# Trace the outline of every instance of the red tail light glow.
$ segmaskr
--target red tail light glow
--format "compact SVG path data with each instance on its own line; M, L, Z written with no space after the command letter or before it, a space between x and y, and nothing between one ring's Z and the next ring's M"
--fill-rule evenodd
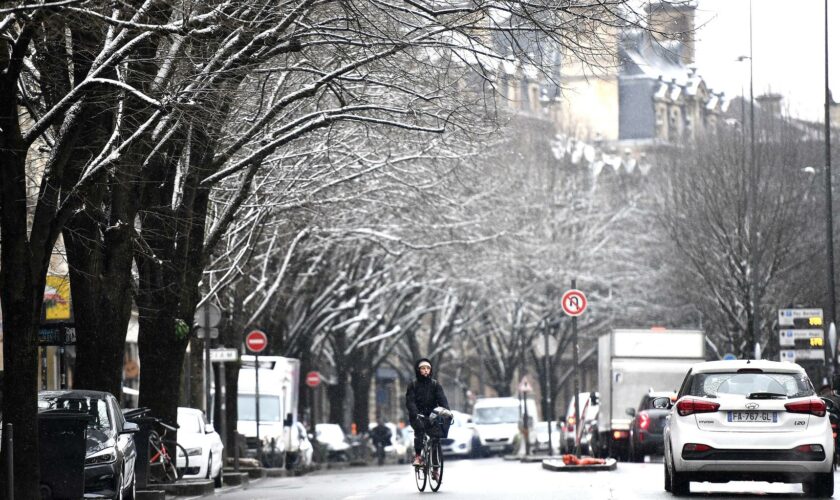
M786 410L791 413L799 413L810 414L819 417L824 417L826 413L826 405L821 399L811 399L803 401L793 402L785 404Z
M704 452L713 449L709 446L704 444L692 443L686 443L683 448L683 452Z
M643 411L638 414L639 420L639 428L642 430L646 430L649 428L650 424L650 418L648 413L644 411Z
M620 431L616 430L618 431L613 431L613 439L616 440L625 439L630 436L628 431Z
M701 400L691 399L690 398L681 400L676 404L679 416L687 416L693 414L714 412L718 411L720 406L718 403Z
M823 447L818 444L805 444L807 445L802 445L795 448L796 452L807 453L819 453L823 451Z
M567 422L569 426L574 426L576 422L576 417L573 415L568 417Z

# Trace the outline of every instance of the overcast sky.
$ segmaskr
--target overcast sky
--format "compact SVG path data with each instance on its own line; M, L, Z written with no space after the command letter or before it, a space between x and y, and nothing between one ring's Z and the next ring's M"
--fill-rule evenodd
M770 90L784 96L784 101L794 116L822 121L824 100L824 0L753 0L753 55L754 91L757 96ZM740 95L742 85L747 95L749 91L749 61L741 63L735 61L739 55L749 55L749 12L750 0L698 0L696 57L698 69L712 89L725 92L730 96ZM840 0L829 0L829 72L835 101L840 100L840 6Z

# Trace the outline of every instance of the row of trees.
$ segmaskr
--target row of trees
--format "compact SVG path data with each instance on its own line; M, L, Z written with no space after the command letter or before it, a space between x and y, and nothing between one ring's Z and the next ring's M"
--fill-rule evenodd
M36 353L45 279L54 246L62 239L69 264L78 336L76 385L119 393L123 338L133 301L139 310L141 362L156 369L141 371L141 403L166 420L175 419L180 371L189 336L181 333L204 294L236 289L229 301L255 308L244 324L297 307L321 307L328 318L341 318L346 327L310 344L338 365L359 351L375 362L378 348L363 339L386 335L413 315L399 300L365 304L381 295L380 287L412 280L411 273L382 270L393 263L350 243L368 242L389 256L411 249L469 242L471 228L451 215L470 208L456 199L448 200L449 213L406 210L407 192L422 201L462 158L477 150L476 143L495 117L493 90L503 62L528 61L535 67L554 61L539 50L581 58L604 54L603 33L609 29L644 23L627 2L492 2L308 0L186 0L65 0L53 2L0 4L0 296L4 315L4 421L15 425L16 498L37 496ZM319 301L284 304L278 312L272 293L302 282ZM290 341L310 334L319 324L286 317ZM397 289L406 305L415 299L413 292ZM318 241L295 259L301 243ZM324 295L322 286L335 286L335 293ZM474 228L478 239L494 237ZM256 262L254 274L241 271Z

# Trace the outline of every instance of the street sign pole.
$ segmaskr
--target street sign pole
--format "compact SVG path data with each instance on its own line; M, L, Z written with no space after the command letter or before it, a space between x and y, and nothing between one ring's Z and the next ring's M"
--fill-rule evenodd
M208 419L212 419L212 408L210 408L210 379L212 372L212 366L210 360L210 308L206 305L203 309L204 315L204 324L203 328L205 329L204 346L204 371L205 393L205 413Z
M544 388L545 392L546 408L547 413L546 418L548 429L548 455L553 456L552 439L552 432L553 412L551 394L551 365L548 335L549 325L544 323L544 345L545 349L544 356L545 384Z
M572 341L573 363L574 383L573 381L575 416L576 418L575 425L575 456L580 456L580 437L581 433L579 431L583 429L582 425L584 420L580 414L580 405L579 401L580 383L579 377L578 354L577 316L572 316ZM576 279L572 279L571 285L572 290L576 289Z
M226 450L228 449L227 434L226 403L226 367L223 365L219 367L219 385L216 392L220 405L220 411L219 415L221 428L221 438L224 445L222 452L222 464L226 464Z
M259 464L261 462L262 444L260 438L260 404L259 381L259 353L255 351L255 399L256 421L257 460Z

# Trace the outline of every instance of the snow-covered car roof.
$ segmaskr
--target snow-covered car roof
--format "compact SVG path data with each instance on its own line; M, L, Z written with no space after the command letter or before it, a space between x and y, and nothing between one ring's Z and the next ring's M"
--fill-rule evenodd
M795 363L764 360L726 360L724 361L713 361L696 364L692 368L692 373L725 372L736 372L743 369L759 369L765 371L788 373L805 373L803 368Z

